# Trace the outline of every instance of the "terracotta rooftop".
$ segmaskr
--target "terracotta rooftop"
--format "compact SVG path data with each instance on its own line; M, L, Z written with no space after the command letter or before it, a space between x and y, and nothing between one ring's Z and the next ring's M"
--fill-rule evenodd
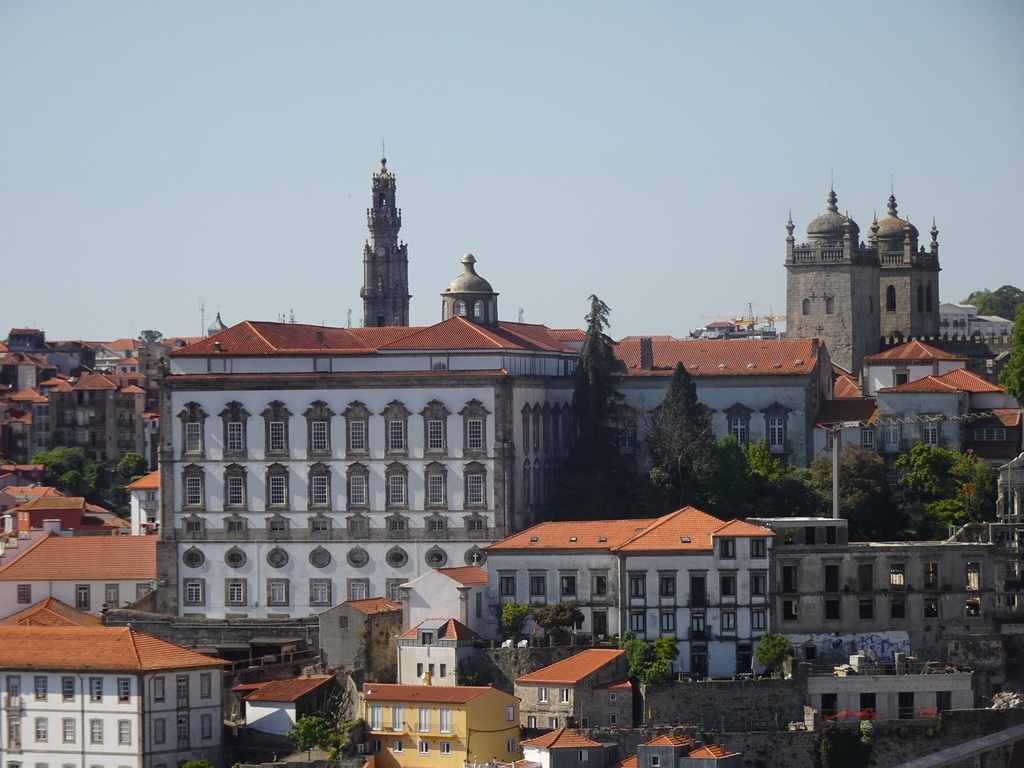
M914 340L889 349L877 354L866 356L862 359L866 362L883 362L890 361L913 362L920 362L936 360L967 360L968 358L949 353L919 341Z
M457 620L453 618L437 618L435 619L426 619L399 636L404 639L413 639L417 638L421 627L425 624L429 623L446 622L442 625L436 627L438 640L448 640L471 639L479 637L478 633Z
M651 519L635 519L633 520L613 520L554 522L541 523L486 547L487 550L522 549L611 549L623 543L655 521Z
M471 586L486 585L488 582L488 576L486 571L476 566L458 566L460 567L440 568L439 572L447 576L458 583L464 586Z
M930 375L892 387L880 388L878 392L942 392L1005 393L1005 387L990 383L977 374L963 369L956 369L941 375Z
M644 743L645 746L685 746L693 744L692 740L684 736L664 734Z
M52 510L83 510L87 507L84 497L73 497L55 496L46 494L42 494L37 497L23 503L17 507L21 510L29 511Z
M831 424L850 421L868 421L877 417L876 399L872 397L862 398L858 397L839 400L827 400L821 403L815 422L817 424Z
M589 739L574 731L564 728L560 728L535 738L522 741L521 746L531 746L550 749L569 748L584 748L601 747L599 743Z
M354 600L349 600L344 603L367 615L382 612L401 610L402 606L401 604L382 597L374 597Z
M154 471L129 484L126 488L130 490L158 490L160 485L159 471Z
M78 610L52 597L48 597L42 601L0 620L0 625L43 626L98 626L103 624L100 619L87 613Z
M318 675L314 676L273 681L260 686L244 698L248 701L293 702L323 687L335 679L332 675Z
M63 580L77 579L88 580L117 580L134 579L147 580L156 578L156 536L50 536L41 539L16 560L0 568L0 581Z
M613 347L613 353L626 374L642 376L671 376L678 362L683 363L691 376L807 374L815 368L819 360L817 341L804 339L673 340L669 341L652 340L653 370L647 371L641 370L640 341L621 341Z
M574 684L625 655L625 650L605 649L588 649L536 671L518 678L515 683L533 684L538 683L565 684Z
M706 745L690 752L686 757L693 758L714 758L725 757L736 753L717 745Z
M857 379L851 375L844 373L834 376L833 387L833 398L839 399L860 397L860 390Z
M366 683L363 690L364 698L369 701L418 702L443 703L465 703L485 693L494 689L489 686L439 686Z
M638 768L638 755L634 755L625 758L618 762L612 764L607 768Z
M142 671L166 669L222 666L228 662L197 653L128 627L82 626L55 627L49 626L0 626L0 667L6 668L63 670L87 668L96 671Z
M632 690L632 685L628 679L622 679L598 686L596 686L596 690Z

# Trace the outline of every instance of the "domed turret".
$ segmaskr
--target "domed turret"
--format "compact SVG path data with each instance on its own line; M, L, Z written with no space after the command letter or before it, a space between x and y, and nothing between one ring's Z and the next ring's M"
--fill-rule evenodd
M889 195L887 217L877 223L877 237L881 239L898 239L901 243L908 232L908 226L910 236L915 242L919 234L917 228L905 220L901 219L897 216L896 200L894 195Z
M218 312L214 321L207 329L207 337L212 336L222 331L227 330L228 326L222 322L220 313Z
M470 252L462 256L463 272L451 282L442 294L442 320L452 317L459 316L479 325L496 326L498 322L497 307L497 294L488 281L478 275L475 270L475 258Z
M837 204L837 197L833 189L831 190L827 199L828 205L827 211L813 220L807 227L808 238L812 241L836 243L841 242L848 229L853 241L857 242L860 230L857 224L850 218L838 212Z

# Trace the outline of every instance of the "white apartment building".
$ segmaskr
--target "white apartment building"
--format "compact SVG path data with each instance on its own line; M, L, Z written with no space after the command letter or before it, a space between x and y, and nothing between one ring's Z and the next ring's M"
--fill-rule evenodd
M222 662L128 628L81 626L55 627L31 626L1 626L0 631L0 672L2 676L4 723L0 739L0 761L5 768L173 768L184 762L206 758L219 765L222 741L221 724Z

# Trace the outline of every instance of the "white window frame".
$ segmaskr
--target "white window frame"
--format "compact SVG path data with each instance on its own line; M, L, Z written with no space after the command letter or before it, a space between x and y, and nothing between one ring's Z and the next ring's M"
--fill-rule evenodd
M310 422L310 443L309 450L313 452L319 452L321 453L330 451L329 430L329 423L326 421L319 420Z
M471 474L467 476L467 496L466 500L467 504L484 504L484 479L482 474Z
M445 502L445 476L438 474L433 474L427 476L427 503L434 505L443 505Z

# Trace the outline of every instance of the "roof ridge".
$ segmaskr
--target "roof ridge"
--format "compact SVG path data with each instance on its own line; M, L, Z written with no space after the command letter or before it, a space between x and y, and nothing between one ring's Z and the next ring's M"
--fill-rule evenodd
M134 659L140 668L142 668L142 658L141 653L137 645L137 640L135 631L130 626L124 628L127 630L129 641L134 657Z

